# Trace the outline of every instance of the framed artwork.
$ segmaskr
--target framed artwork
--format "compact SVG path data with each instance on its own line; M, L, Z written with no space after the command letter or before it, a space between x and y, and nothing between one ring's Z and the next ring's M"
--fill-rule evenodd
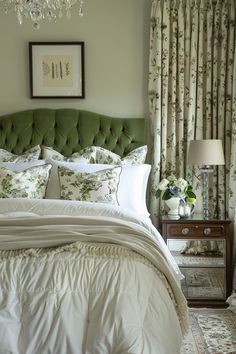
M30 92L31 98L85 98L84 65L84 42L29 42L29 57L30 79Z

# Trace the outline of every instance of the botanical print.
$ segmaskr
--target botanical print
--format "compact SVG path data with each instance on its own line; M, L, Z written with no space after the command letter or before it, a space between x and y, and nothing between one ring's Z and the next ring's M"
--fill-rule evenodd
M120 164L121 162L121 158L119 155L112 152L104 148L95 146L97 147L93 147L95 151L96 155L96 163L103 164Z
M236 127L235 122L235 93L233 89L233 78L235 74L234 63L236 35L235 36L236 11L235 0L188 0L153 0L150 25L149 88L149 116L151 125L152 157L153 166L152 173L151 213L154 224L159 225L159 209L164 212L163 203L156 199L155 195L159 181L163 178L173 174L178 177L186 178L192 184L197 196L196 210L202 210L202 179L201 172L197 166L192 167L187 164L188 147L190 140L199 139L221 139L224 147L226 166L214 167L214 171L210 178L210 208L214 216L228 217L230 213L229 205L235 205L235 189L231 188L234 177L228 171L235 171L235 137ZM229 189L230 196L226 193Z
M41 199L45 197L45 193L50 170L52 166L49 164L44 164L46 165L37 166L27 169L21 172L13 172L12 170L5 167L0 167L0 198L36 198Z
M96 153L96 163L107 164L119 164L123 165L128 164L144 164L145 162L146 157L147 153L147 147L146 145L135 149L122 158L118 155L104 148L100 147L95 147Z
M57 161L76 162L77 163L95 163L95 157L96 153L91 147L83 149L81 151L74 153L69 157L66 157L57 151L50 147L42 146L42 156L44 160L49 159Z
M133 150L124 157L122 159L122 165L129 164L144 164L146 159L147 153L148 150L146 145L144 146L142 146Z
M87 147L83 149L76 153L74 153L69 157L67 159L68 162L78 162L82 160L83 158L84 162L91 163L89 164L95 163L96 157L96 151L91 147Z
M43 55L42 60L43 83L43 87L73 87L73 60L72 55L57 55Z
M92 173L79 172L62 166L58 166L58 173L60 182L61 194L61 199L85 201L107 203L114 204L118 204L117 197L118 187L120 176L121 171L121 167L116 167L111 169L107 169L99 171Z
M41 149L39 145L38 145L29 149L22 154L20 155L16 155L6 150L2 149L0 149L0 161L3 162L30 162L39 159L41 151Z
M50 159L60 161L74 162L83 163L88 163L111 164L117 165L132 164L144 164L146 159L147 151L147 146L143 146L135 149L128 154L122 158L117 154L106 149L98 146L89 146L84 148L78 152L74 153L70 156L66 157L50 147L42 146L42 155L43 159Z
M173 175L187 179L193 186L196 196L196 212L202 210L202 176L199 166L191 166L187 165L189 141L199 139L221 139L223 144L225 159L225 166L213 166L213 172L209 177L209 208L213 217L228 217L233 221L235 217L236 193L236 71L236 4L235 0L152 0L150 27L149 80L149 119L151 126L151 141L152 165L150 207L150 211L153 223L159 226L159 215L165 212L164 203L155 197L159 182L164 178Z

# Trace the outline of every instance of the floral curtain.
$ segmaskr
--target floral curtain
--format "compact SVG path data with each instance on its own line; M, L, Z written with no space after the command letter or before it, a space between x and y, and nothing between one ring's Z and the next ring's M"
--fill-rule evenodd
M236 42L236 0L152 0L152 6L150 24L149 84L149 107L152 161L153 165L151 180L150 210L153 222L158 226L159 216L163 211L163 203L155 195L159 181L170 174L188 179L192 183L197 194L197 202L196 209L202 209L202 184L200 171L187 164L188 149L190 140L197 139L221 139L223 143L226 166L215 166L214 171L210 176L210 208L213 212L214 216L234 218L236 197L236 70L235 54Z

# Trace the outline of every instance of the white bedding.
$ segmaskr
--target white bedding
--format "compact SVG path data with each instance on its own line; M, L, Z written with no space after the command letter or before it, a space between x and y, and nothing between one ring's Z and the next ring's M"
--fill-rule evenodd
M0 199L0 353L29 354L97 354L125 353L142 354L179 354L182 338L187 329L187 308L185 299L180 289L179 279L181 275L162 238L148 219L141 219L126 209L106 204L53 200Z

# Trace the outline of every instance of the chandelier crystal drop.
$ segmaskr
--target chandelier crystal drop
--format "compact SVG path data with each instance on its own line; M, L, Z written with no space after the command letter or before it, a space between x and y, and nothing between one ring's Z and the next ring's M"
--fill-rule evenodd
M56 22L58 18L60 19L65 15L69 20L71 17L71 10L74 5L78 7L78 12L79 16L83 16L83 8L84 0L0 0L0 4L2 3L4 10L6 14L15 12L16 16L19 23L22 24L24 18L31 20L33 23L33 28L36 29L40 28L40 23L45 20Z

